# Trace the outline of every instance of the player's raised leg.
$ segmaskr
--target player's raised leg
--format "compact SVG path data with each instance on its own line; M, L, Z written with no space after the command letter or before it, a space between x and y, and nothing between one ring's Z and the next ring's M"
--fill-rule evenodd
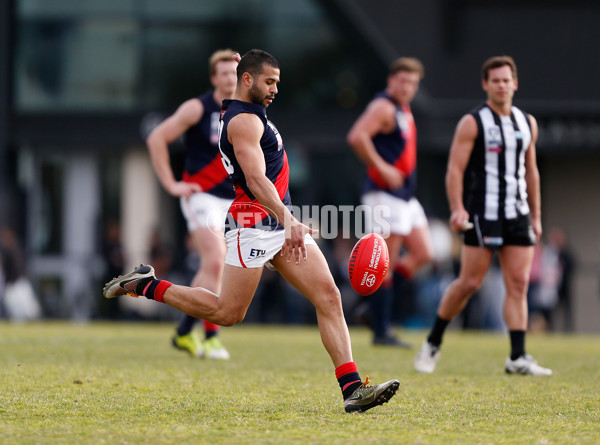
M171 286L164 295L164 302L188 314L222 326L230 326L241 322L244 318L258 285L263 268L241 268L225 264L220 296L202 288L191 288L183 286Z
M106 298L113 298L125 294L136 297L141 296L168 304L173 307L194 317L203 319L222 326L231 326L242 321L251 302L259 282L262 272L262 268L243 268L225 264L220 297L206 289L175 285L167 281L158 279L154 275L154 269L147 265L142 265L131 272L110 281L104 288L103 293Z
M364 411L387 402L392 398L400 384L397 380L392 380L376 386L368 386L368 376L364 384L360 378L356 365L353 360L350 337L343 313L340 294L331 275L326 261L318 246L312 244L306 246L308 259L297 264L293 262L287 262L287 258L278 254L271 263L287 281L309 299L316 308L318 324L323 343L330 356L336 370L336 375L343 395L346 412L359 411Z

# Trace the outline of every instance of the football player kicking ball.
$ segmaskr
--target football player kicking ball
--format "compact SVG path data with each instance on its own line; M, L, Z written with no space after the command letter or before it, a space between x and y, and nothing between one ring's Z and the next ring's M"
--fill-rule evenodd
M265 264L274 268L292 285L307 297L315 305L322 341L333 362L347 412L364 411L387 402L394 396L400 383L395 379L376 386L368 386L368 376L363 384L353 360L349 333L344 317L340 295L323 255L310 235L315 231L297 221L290 212L291 202L289 191L289 166L281 137L275 127L266 117L266 107L272 103L276 94L280 76L279 64L271 55L261 50L252 50L243 56L237 68L237 85L234 99L223 102L219 144L224 166L230 175L236 190L236 196L230 208L226 228L227 253L220 294L216 294L206 289L174 285L169 282L157 279L151 266L142 265L130 273L112 280L104 287L104 297L111 298L126 294L136 297L142 295L147 298L166 303L190 315L223 326L231 326L242 321L255 293Z

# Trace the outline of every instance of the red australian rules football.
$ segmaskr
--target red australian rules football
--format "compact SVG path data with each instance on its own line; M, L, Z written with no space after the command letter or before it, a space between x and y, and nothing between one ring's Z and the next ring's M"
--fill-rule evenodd
M357 242L350 256L348 268L349 279L352 287L359 295L363 296L370 295L378 289L386 276L389 266L389 254L385 240L380 234L372 233L364 236Z

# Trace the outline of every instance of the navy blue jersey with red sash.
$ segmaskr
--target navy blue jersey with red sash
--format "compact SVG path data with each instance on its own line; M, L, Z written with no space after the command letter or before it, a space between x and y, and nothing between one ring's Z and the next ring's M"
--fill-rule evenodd
M379 155L387 162L393 165L406 176L403 184L399 189L391 190L375 168L371 166L367 170L367 177L363 185L363 193L376 190L384 191L404 200L409 200L414 196L416 185L416 127L410 107L406 105L398 105L387 93L383 92L376 95L375 98L383 98L393 103L396 108L395 115L396 126L391 133L379 133L373 137L372 141Z
M289 189L289 168L287 155L284 149L282 138L274 125L267 119L265 106L236 100L224 100L221 115L221 129L219 146L224 167L229 173L235 189L235 198L229 210L225 231L237 228L256 228L266 230L279 230L284 229L277 221L258 201L249 189L243 172L236 158L232 144L228 141L227 128L231 119L237 115L243 113L253 114L259 117L264 126L264 131L259 143L266 163L266 176L274 185L282 202L291 210L292 205Z
M185 165L182 180L186 182L193 182L199 184L204 192L224 199L233 199L234 195L233 187L228 174L222 164L218 146L218 131L221 106L215 102L212 90L198 98L202 103L204 109L202 117L198 123L188 129L184 136L184 141L186 148L186 154Z

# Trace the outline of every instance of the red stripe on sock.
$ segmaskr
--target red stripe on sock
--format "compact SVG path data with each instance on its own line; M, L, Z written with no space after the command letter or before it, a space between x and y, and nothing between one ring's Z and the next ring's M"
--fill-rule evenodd
M142 295L142 296L146 296L146 293L152 282L152 280L150 280L147 284L143 290Z
M361 380L355 380L357 381L353 381L348 383L343 386L342 391L342 392L346 390L349 386L354 384L358 382L358 383L362 383Z
M203 320L203 323L205 331L210 332L214 332L218 331L220 326L209 322L205 320Z
M174 284L162 279L158 284L154 292L154 300L160 302L164 302L164 294L168 288L172 286Z
M354 362L349 362L344 364L337 367L335 371L337 380L343 376L353 372L358 372L356 363Z

